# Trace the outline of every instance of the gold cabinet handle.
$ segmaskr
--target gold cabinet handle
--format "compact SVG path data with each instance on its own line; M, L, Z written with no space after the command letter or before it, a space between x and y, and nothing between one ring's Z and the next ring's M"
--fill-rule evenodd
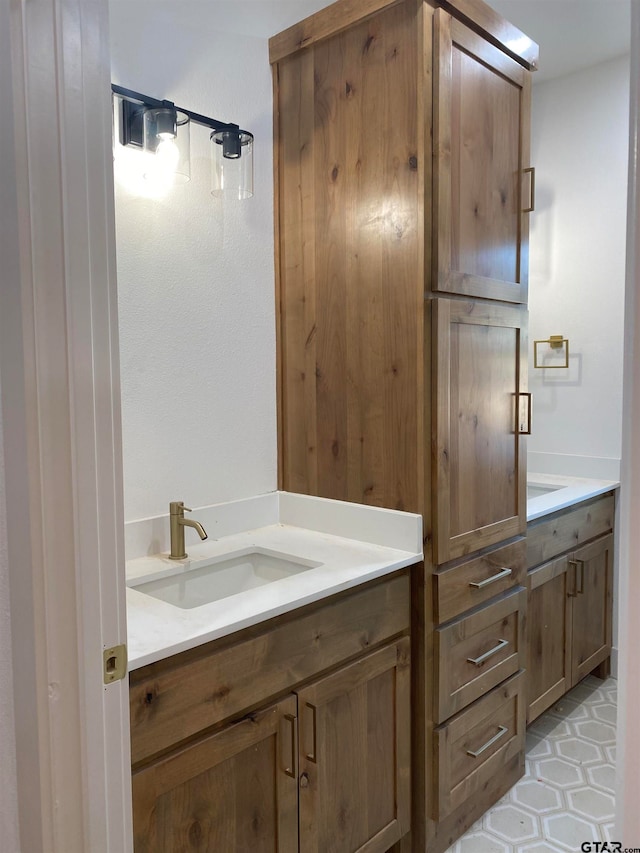
M467 755L474 758L478 757L490 747L503 737L508 730L508 728L502 725L498 727L498 732L481 747L477 750L473 751L471 750L467 750Z
M306 758L314 763L317 763L317 756L316 733L317 726L316 715L316 707L310 703L306 703L307 710L311 712L312 730L312 751L306 751ZM305 726L305 732L308 732L308 723Z
M467 662L468 662L476 666L481 666L484 662L504 648L509 645L509 641L504 639L500 639L495 647L476 658L467 658Z
M284 773L288 776L294 779L296 778L296 767L295 763L296 751L296 717L287 713L284 717L285 722L290 725L290 739L289 743L290 751L284 762Z
M531 435L532 429L532 392L517 392L517 398L525 397L527 400L527 424L525 429L520 423L520 412L518 406L517 419L518 424L517 427L517 433L520 435Z
M469 586L476 589L482 589L498 581L511 575L513 569L505 567L500 569L498 573L480 582L470 582Z
M523 213L529 213L535 211L535 167L528 167L523 170L523 174L530 174L530 198L529 206L523 209Z
M574 569L574 576L573 591L567 593L568 597L576 597L580 594L584 594L584 582L585 564L583 560L575 559L568 561L570 566ZM580 583L578 586L578 569L580 569Z
M580 586L576 586L576 595L584 595L584 560L577 560L575 561L580 567Z

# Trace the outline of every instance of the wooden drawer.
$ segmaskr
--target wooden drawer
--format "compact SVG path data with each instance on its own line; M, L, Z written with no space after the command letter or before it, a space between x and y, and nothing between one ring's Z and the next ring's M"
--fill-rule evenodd
M521 766L524 773L524 750L526 705L524 673L520 672L448 722L434 731L434 755L436 763L436 787L434 799L434 819L440 820L468 800L480 794L483 790L516 755L521 754Z
M611 493L580 504L530 523L527 530L527 567L532 568L576 547L589 540L613 530L615 507L615 500Z
M204 730L267 702L306 680L370 649L388 639L408 631L410 622L410 584L408 571L403 571L381 581L300 610L296 614L269 621L240 635L242 639L227 638L172 657L132 672L130 676L131 761L134 765Z
M434 575L435 591L436 623L442 624L470 609L478 606L516 585L524 585L526 578L526 543L525 538L511 544L504 546L440 572Z
M524 653L525 643L524 627L527 598L526 589L520 587L509 594L479 611L435 631L435 654L437 673L438 697L436 711L436 722L442 722L474 701L525 665Z

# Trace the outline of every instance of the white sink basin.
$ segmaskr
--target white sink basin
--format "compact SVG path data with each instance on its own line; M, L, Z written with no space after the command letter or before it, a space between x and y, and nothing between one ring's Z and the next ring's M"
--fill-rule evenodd
M535 483L527 483L527 499L529 500L549 494L564 487L549 484Z
M250 548L225 555L202 566L185 568L181 566L151 580L141 578L128 580L128 586L153 597L183 609L191 609L294 576L323 564L261 548Z

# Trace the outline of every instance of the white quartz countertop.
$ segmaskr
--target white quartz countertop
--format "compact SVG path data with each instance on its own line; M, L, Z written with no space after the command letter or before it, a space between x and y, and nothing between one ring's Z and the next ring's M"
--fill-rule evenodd
M599 495L613 490L619 487L620 483L616 481L583 478L546 474L538 474L529 472L527 478L527 486L537 491L544 489L554 489L527 499L527 521L531 521Z
M188 571L202 567L219 557L244 549L259 548L322 564L295 575L191 609L183 609L127 586L128 657L131 670L229 634L393 572L422 560L422 522L418 515L286 493L273 493L258 498L194 510L192 516L205 526L211 538L201 543L192 531L187 530L187 561L174 561L162 552L127 560L127 584L158 577L163 572ZM149 549L158 544L157 531L168 527L168 517L133 523L127 533L128 547L136 551L146 539ZM267 522L243 531L243 517L251 524Z

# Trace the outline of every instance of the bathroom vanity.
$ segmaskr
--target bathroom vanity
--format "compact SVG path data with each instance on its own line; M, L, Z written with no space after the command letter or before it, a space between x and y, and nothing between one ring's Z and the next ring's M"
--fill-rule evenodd
M411 679L419 678L410 647L419 648L419 624L412 617L412 587L419 590L424 580L419 516L280 493L198 511L198 517L219 536L213 542L191 545L190 556L175 566L162 553L129 561L130 700L135 849L141 851L181 849L275 851L407 851L415 849L411 836L411 782L419 752L411 736ZM525 727L589 672L607 675L610 652L615 483L548 476L530 488L528 536L455 563L434 574L435 641L434 682L428 689L435 702L433 813L447 815L464 803L482 812L494 794L496 768L521 767ZM230 554L285 555L303 569L237 593L220 584L220 598L194 603L188 580L212 569L213 578L223 577ZM132 548L169 527L168 517L131 526L144 528L128 534ZM158 598L159 580L172 583L177 574L185 583Z
M410 579L407 569L392 576L233 635L133 672L130 681L133 769L134 836L136 852L178 849L291 853L295 851L388 850L410 830Z
M546 499L547 509L541 513L539 500L530 501L532 510L527 532L527 578L528 606L527 629L527 721L531 722L589 673L594 671L603 678L609 674L612 645L612 621L615 496L612 490L617 484L609 483L589 487L589 482L573 478L547 478L555 481L557 486L565 480L564 488L555 493L559 509L549 509L554 499L552 492ZM568 491L582 489L582 495L570 495Z
M423 559L420 516L279 493L244 502L198 510L197 516L207 530L219 535L215 541L194 545L177 571L184 585L175 591L176 568L163 555L141 556L128 562L128 614L131 652L130 699L135 851L179 850L325 853L329 850L388 851L409 834L411 818L411 575ZM308 566L297 573L194 606L188 579L225 571L231 554L263 552ZM157 585L165 579L171 586L170 597ZM148 537L163 521L146 523ZM144 530L131 537L143 542Z

